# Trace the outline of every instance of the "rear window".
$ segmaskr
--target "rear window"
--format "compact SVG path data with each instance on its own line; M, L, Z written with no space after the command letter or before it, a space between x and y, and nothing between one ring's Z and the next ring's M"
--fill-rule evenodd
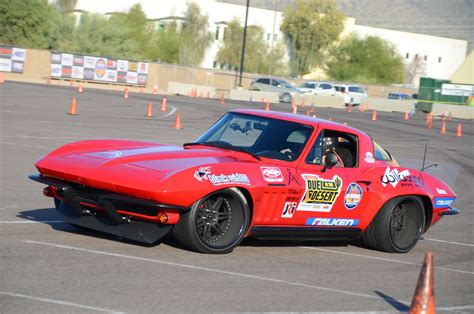
M353 92L362 93L364 92L360 87L356 86L349 86L349 92Z
M266 79L262 78L260 79L259 80L258 78L257 83L266 84L270 84L270 81L267 77Z
M391 161L392 159L392 158L389 152L387 151L377 143L375 141L373 142L374 146L375 159L378 160L387 161Z

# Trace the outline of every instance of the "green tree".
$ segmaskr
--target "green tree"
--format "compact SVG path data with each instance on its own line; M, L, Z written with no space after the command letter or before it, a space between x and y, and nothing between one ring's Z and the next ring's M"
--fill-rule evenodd
M180 35L180 46L179 61L181 65L194 66L198 65L203 61L206 50L212 42L213 38L212 34L208 30L208 16L202 14L199 6L196 3L192 2L187 4L187 9L185 13L185 22L183 25Z
M349 81L361 83L402 83L404 78L405 71L403 59L397 52L393 44L375 36L370 36L366 38L360 38L355 35L349 36L338 45L331 50L332 57L327 63L327 72L328 76L335 80L342 81Z
M166 26L163 31L155 31L152 37L150 47L147 54L147 58L153 61L158 61L175 64L179 63L180 51L180 35L177 30L177 24L174 22L167 25Z
M281 26L281 30L284 34L287 40L290 56L290 66L293 75L301 75L307 73L313 68L322 65L325 53L332 43L337 40L344 27L344 22L345 18L341 11L337 8L333 0L297 0L295 4L286 8L284 14L284 19Z
M51 9L46 0L24 0L20 1L14 0L2 0L0 3L0 42L7 44L23 47L36 48L48 48L49 44L48 38L51 27L49 16L50 18Z
M269 73L270 66L274 75L284 75L286 72L286 67L284 61L284 47L277 45L271 52L263 37L264 33L263 29L259 26L252 25L247 27L246 49L244 63L244 71L265 74ZM240 66L242 48L243 28L238 20L234 18L227 26L225 33L223 44L217 54L217 61L223 64L230 65L231 68L238 70Z

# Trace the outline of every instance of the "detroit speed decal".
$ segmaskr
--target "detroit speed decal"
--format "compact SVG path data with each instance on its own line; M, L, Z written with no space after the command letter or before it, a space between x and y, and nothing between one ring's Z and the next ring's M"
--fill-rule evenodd
M341 191L342 183L342 179L335 174L332 179L327 179L321 178L317 175L309 174L303 174L302 177L305 182L305 192L297 209L299 211L328 212L330 212Z

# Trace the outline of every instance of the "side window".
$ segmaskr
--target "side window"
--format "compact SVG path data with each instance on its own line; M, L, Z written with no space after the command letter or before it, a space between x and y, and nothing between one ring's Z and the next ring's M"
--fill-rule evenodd
M314 89L316 88L316 84L314 83L308 83L308 87Z
M278 87L278 85L281 85L279 81L273 80L272 79L272 84L270 85Z
M350 86L349 88L349 92L352 92L363 93L363 91L360 87L356 86Z
M350 168L357 167L358 163L357 161L358 151L358 139L355 135L338 131L326 130L322 130L319 135L305 160L306 164L324 165L325 158L328 153L335 153L339 161L336 167L341 167Z
M310 88L309 84L310 85L311 84L307 83L304 83L299 87L304 88Z
M262 84L266 84L268 85L270 84L270 80L269 79L261 78L262 79L258 79L257 82Z
M321 84L321 88L325 90L327 90L332 89L332 85L328 84Z
M391 161L392 159L391 154L379 145L379 144L374 141L374 143L373 141L374 147L375 159L378 160L387 161Z

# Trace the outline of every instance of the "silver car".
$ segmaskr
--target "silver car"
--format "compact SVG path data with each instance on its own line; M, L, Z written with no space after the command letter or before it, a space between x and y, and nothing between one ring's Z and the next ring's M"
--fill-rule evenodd
M250 89L253 90L264 91L275 92L279 93L279 100L283 102L287 102L287 103L291 102L295 94L301 94L301 91L297 88L293 86L288 82L286 80L267 77L259 77L254 80L251 84Z
M336 90L332 83L325 82L311 81L307 81L303 83L298 87L303 93L307 94L322 95L329 95L333 96L336 94Z

